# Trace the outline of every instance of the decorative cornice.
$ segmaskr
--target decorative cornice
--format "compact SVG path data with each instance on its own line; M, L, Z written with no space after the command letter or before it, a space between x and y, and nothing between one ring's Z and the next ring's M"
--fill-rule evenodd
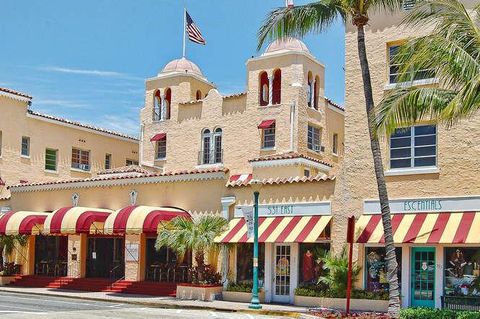
M16 91L11 89L5 88L0 87L0 95L5 97L24 102L29 103L31 102L32 97L24 93Z
M318 169L327 172L331 169L332 165L328 163L305 155L300 153L290 152L287 153L270 155L253 159L249 161L254 168L263 167L274 167L283 166L302 165Z

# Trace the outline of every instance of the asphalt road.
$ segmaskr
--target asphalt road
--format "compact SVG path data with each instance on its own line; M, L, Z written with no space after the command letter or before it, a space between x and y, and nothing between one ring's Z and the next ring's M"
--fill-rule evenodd
M262 319L285 318L281 317L249 314L245 313L223 312L208 310L171 309L153 308L130 304L95 301L48 296L30 295L4 292L0 292L0 318L42 318L72 319L83 318L93 319L100 318L104 319L113 318L125 319L129 318L142 319L176 318L213 319Z

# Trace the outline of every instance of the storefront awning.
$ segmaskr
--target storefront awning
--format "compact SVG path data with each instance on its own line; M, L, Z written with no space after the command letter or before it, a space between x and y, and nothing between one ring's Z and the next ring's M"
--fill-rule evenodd
M331 220L331 216L281 216L277 217L259 217L259 242L269 243L312 242L316 242ZM228 230L223 234L215 239L215 242L222 243L249 243L253 242L253 236L247 240L247 226L244 218L235 218L230 221Z
M399 244L405 243L420 244L456 244L469 243L476 244L480 243L480 237L478 233L480 229L480 212L473 212L453 213L444 212L440 213L395 214L392 217L392 227L394 243ZM380 213L379 215L362 215L356 223L356 237L358 243L384 243L383 226Z
M154 141L158 141L162 140L166 138L166 133L160 133L156 134L149 140L153 142Z
M139 234L143 233L150 234L156 234L159 226L162 221L166 222L176 217L191 218L189 213L178 208L168 207L135 206L134 206L128 206L117 211L108 217L105 223L105 234Z
M65 207L56 210L48 216L45 222L43 233L47 235L60 234L68 235L69 234L90 233L94 234L103 233L103 225L108 216L113 212L112 210L96 208L82 207Z
M258 129L267 129L272 127L275 126L275 120L273 119L269 119L271 120L265 120L261 122L258 126Z
M0 235L33 235L38 234L42 231L44 223L49 213L41 212L22 211L14 212L12 211L5 214L0 217Z

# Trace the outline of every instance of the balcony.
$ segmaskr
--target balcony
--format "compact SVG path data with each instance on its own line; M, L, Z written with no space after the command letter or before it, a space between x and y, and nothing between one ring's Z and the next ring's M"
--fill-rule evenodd
M223 162L223 149L218 149L216 150L211 150L207 152L201 151L199 152L198 157L198 165L207 165L222 164Z

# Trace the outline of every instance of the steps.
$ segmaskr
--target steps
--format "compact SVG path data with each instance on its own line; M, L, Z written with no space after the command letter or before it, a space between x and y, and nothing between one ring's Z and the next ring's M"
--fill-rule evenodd
M105 292L117 293L138 294L156 296L165 296L176 297L176 283L161 283L144 281L140 282L121 280L114 282L108 279L100 278L80 278L58 277L34 276L17 276L10 286L58 289L98 292L102 291Z

